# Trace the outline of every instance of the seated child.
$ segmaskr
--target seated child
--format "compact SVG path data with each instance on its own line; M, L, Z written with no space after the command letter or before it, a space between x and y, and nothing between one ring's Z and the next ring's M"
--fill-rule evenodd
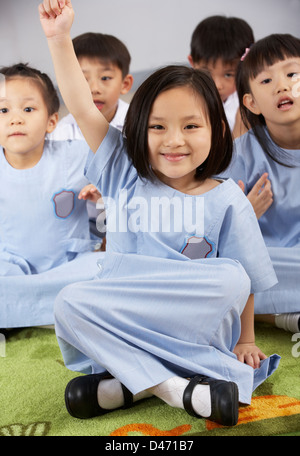
M120 95L126 95L130 90L133 83L133 78L129 71L131 57L125 45L117 38L113 36L99 33L85 33L73 39L74 50L82 70L87 80L95 104L110 124L122 131L129 104L120 99ZM57 128L49 135L49 139L80 139L85 140L73 116L69 113L59 121ZM98 218L99 223L96 223L97 218L104 208L98 192L94 202L88 201L87 205L90 221L91 236L104 237L105 233L105 225L100 221L104 220L103 214ZM105 238L102 247L104 251Z
M222 100L229 125L234 137L239 136L247 131L240 118L239 107L239 102L235 85L235 77L237 65L245 51L245 49L250 47L254 40L253 32L249 24L240 18L220 16L212 16L205 19L197 25L192 35L190 55L188 57L190 64L195 68L203 68L209 71L217 87Z
M199 418L203 417L227 426L237 424L239 402L249 403L253 389L275 370L279 360L277 355L267 358L256 345L253 327L253 293L275 285L276 279L252 207L235 183L231 181L220 182L211 177L227 168L232 156L232 137L215 83L207 73L182 66L169 66L153 73L137 90L129 107L123 134L110 125L94 105L89 89L73 51L70 30L75 15L71 2L45 0L39 7L41 23L48 42L60 90L67 106L76 119L91 149L86 166L86 175L106 199L108 222L108 248L97 280L69 285L59 294L55 302L56 333L67 367L86 374L71 380L66 387L65 396L67 410L74 417L82 419L104 414L116 408L133 405L137 400L154 395L169 405L180 408ZM163 204L156 220L157 206L160 199ZM198 213L203 221L194 225Z
M1 283L0 304L0 328L10 328L54 324L53 306L56 295L66 284L93 278L98 271L97 260L104 253L95 253L90 236L86 202L77 199L78 193L88 182L84 175L84 166L88 151L88 147L84 141L46 141L45 135L54 131L58 120L59 99L52 83L47 75L24 64L19 64L0 69L0 145L0 276Z
M279 283L267 291L257 293L255 297L255 308L256 318L297 334L300 330L299 278L300 274L300 211L299 198L300 158L300 108L299 85L300 63L300 39L287 34L273 34L255 42L237 69L237 86L241 107L242 117L251 128L248 133L235 140L235 151L234 158L223 176L242 182L248 197L259 180L266 174L271 182L273 198L267 209L259 219L259 225L269 252Z

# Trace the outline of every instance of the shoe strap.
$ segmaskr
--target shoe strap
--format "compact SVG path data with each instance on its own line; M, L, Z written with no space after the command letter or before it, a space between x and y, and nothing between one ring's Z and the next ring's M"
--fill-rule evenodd
M131 392L127 389L125 385L121 384L123 392L124 398L124 406L122 407L123 409L130 408L133 404L133 396Z
M195 387L198 384L205 382L205 377L201 376L194 376L190 381L184 391L183 396L183 405L186 412L190 415L194 417L199 418L199 416L194 410L192 404L192 394Z

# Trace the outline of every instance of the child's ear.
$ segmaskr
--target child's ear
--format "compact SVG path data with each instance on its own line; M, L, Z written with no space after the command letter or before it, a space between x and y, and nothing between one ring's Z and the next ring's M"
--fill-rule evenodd
M127 74L123 80L122 84L122 88L120 93L124 95L125 94L126 94L131 90L133 83L133 76L131 74Z
M246 108L254 114L258 115L261 114L261 111L257 105L255 100L252 94L248 93L243 96L243 103Z
M53 113L55 114L50 115L48 121L48 123L46 131L47 133L51 133L56 128L59 118L59 117L58 113Z
M188 55L188 60L191 66L194 67L194 64L193 59L191 55Z

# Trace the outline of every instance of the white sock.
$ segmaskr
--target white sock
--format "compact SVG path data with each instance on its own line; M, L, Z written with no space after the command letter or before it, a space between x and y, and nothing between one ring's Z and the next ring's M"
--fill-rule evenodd
M122 407L124 404L124 396L122 387L120 382L117 379L113 378L111 379L105 379L100 381L98 386L97 395L98 402L99 406L105 409L114 409ZM153 396L146 390L133 396L133 402Z
M169 405L173 407L184 409L183 402L183 393L189 382L189 380L179 377L173 377L155 386L148 389L150 391ZM194 389L192 396L192 405L195 412L199 415L203 417L207 417L211 415L211 406L210 385L204 385L198 384Z
M275 324L277 327L293 333L296 333L300 331L300 313L287 313L283 314L275 315Z

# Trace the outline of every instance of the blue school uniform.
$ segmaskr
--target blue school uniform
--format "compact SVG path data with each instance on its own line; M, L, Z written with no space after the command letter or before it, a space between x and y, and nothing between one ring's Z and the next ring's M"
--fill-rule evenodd
M135 393L155 385L175 375L187 376L197 373L234 381L238 384L241 402L249 403L253 389L274 371L278 363L277 354L263 361L260 369L255 370L238 361L232 351L240 336L240 317L250 293L273 286L277 281L251 205L233 181L227 180L203 195L185 195L159 182L152 183L139 178L126 153L126 142L119 131L111 127L95 156L91 151L86 164L86 176L99 190L107 207L107 251L103 260L99 262L99 274L94 280L69 286L60 293L55 303L56 332L66 365L73 370L88 373L108 371Z
M245 194L249 192L262 174L267 172L271 182L274 200L271 206L259 219L259 224L273 264L279 282L275 287L255 295L255 313L260 314L299 312L299 289L298 285L300 274L300 216L299 193L300 167L300 150L283 150L282 159L289 162L294 167L287 167L280 165L270 158L262 149L251 130L247 133L235 140L235 151L233 160L225 175L237 181L241 179L245 184ZM276 147L266 129L266 134L271 148Z
M7 162L2 147L0 151L0 322L0 327L14 327L50 324L54 324L53 308L55 296L65 286L73 281L91 279L96 272L96 259L92 242L90 239L88 218L85 202L78 200L78 193L88 182L84 175L84 165L88 150L82 141L46 141L43 154L40 160L32 169L15 169Z

